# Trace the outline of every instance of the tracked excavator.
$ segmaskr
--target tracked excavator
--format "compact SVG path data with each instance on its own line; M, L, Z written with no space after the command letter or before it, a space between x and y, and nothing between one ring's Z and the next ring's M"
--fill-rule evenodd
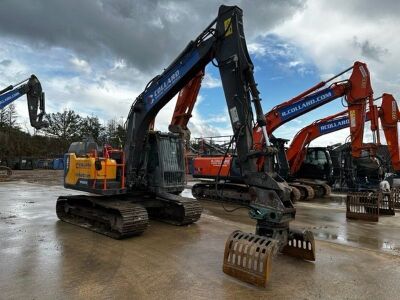
M217 16L195 40L191 41L179 55L163 72L152 79L131 106L127 121L127 138L124 150L116 150L106 146L101 149L94 143L85 142L73 143L65 157L66 162L64 184L66 188L88 192L92 194L59 197L56 206L57 215L61 220L119 239L141 234L148 227L148 217L177 225L191 224L200 218L202 209L197 200L176 195L184 189L185 181L182 136L172 133L162 133L149 130L150 125L157 114L182 88L212 60L218 66L229 112L239 159L242 166L244 180L249 186L252 199L248 206L249 216L257 221L256 235L235 231L226 242L223 269L225 273L254 284L265 286L269 275L272 252L278 248L281 252L310 260L315 260L314 238L311 232L300 232L290 229L289 224L295 217L296 211L290 200L290 187L273 170L269 171L268 166L274 148L266 147L264 151L254 151L253 146L253 128L255 120L262 127L266 126L256 82L253 75L253 65L247 50L243 28L242 10L235 6L221 6ZM261 155L266 157L266 172L258 172L257 160Z
M300 199L312 199L316 194L321 197L330 193L330 186L324 182L300 179L294 177L290 172L284 147L286 140L273 137L273 133L277 128L298 117L338 98L344 97L349 104L358 107L358 103L364 103L372 96L373 92L371 87L369 71L366 64L361 62L356 61L351 67L325 81L323 81L292 99L276 106L265 114L266 122L265 128L270 141L278 151L276 154L276 162L275 167L281 177L288 181L292 189L291 196L292 200L296 201ZM235 176L240 173L240 164L237 163L234 157L200 157L194 159L193 163L194 167L194 177L199 178L212 178L226 181L223 183L199 183L194 186L194 196L200 198L202 197L210 199L222 199L215 191L215 186L218 185L225 191L225 199L231 201L247 202L249 198L247 187L241 184L241 176ZM254 127L254 147L259 150L263 149L265 142L263 129L259 126ZM335 82L325 89L323 87L352 69L352 73L348 79ZM259 171L262 171L264 164L264 158L260 157L258 163Z
M4 108L24 95L26 95L27 99L28 109L30 121L31 126L38 130L48 126L47 122L43 119L45 115L45 95L42 90L41 83L35 75L31 75L30 77L16 84L8 86L0 91L0 109ZM0 180L8 178L13 174L10 168L4 166L0 166Z

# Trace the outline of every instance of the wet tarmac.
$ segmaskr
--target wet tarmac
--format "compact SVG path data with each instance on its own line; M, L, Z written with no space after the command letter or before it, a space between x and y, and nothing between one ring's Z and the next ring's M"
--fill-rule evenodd
M258 299L262 298L293 299L398 299L400 292L400 220L398 216L381 218L379 223L346 220L344 204L340 197L328 200L297 204L297 217L292 226L301 229L311 229L316 235L317 259L315 263L308 262L281 255L274 257L272 275L267 289L256 288L225 275L222 271L222 259L225 240L233 230L254 231L254 222L247 217L247 211L243 209L230 213L225 212L220 204L207 201L203 202L204 212L199 223L185 227L177 227L153 221L150 227L142 236L121 241L117 241L60 221L55 216L55 201L58 195L75 194L57 185L48 186L21 181L0 182L0 299L83 299L94 298L109 299L113 298L124 299Z

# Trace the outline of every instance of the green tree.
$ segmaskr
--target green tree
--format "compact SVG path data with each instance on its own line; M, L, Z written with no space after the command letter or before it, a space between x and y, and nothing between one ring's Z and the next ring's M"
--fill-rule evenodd
M57 137L65 141L71 142L72 140L76 140L80 135L80 127L82 123L82 119L79 114L77 114L72 110L65 110L61 113L59 112L46 115L46 119L50 125L42 131L49 136Z
M93 138L96 142L100 143L103 136L104 136L105 128L100 122L97 116L88 116L82 120L80 124L80 136L82 139L85 138Z
M102 139L102 143L105 143L110 145L113 147L118 148L123 147L126 139L126 131L123 124L119 123L118 122L117 120L113 119L108 121Z

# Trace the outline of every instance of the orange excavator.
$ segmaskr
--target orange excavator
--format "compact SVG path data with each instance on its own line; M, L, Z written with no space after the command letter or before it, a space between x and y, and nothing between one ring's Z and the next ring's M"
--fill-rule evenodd
M263 134L263 127L258 126L254 127L253 140L254 147L261 152L271 141L277 150L278 164L277 168L281 177L289 181L292 188L292 200L305 199L312 199L317 191L319 196L329 194L330 188L327 184L307 181L308 182L294 181L288 169L283 168L283 162L287 162L284 150L284 140L275 138L272 133L282 125L310 111L341 97L345 97L352 122L351 133L354 140L354 151L359 152L369 145L362 145L362 140L365 112L368 99L372 99L373 91L371 85L369 72L366 64L356 61L353 66L327 80L323 81L292 99L276 106L265 115L266 119L265 129L267 134ZM194 159L194 178L207 178L219 179L224 179L226 183L200 183L195 185L193 190L196 197L221 198L214 194L217 187L223 184L223 188L229 196L229 200L248 199L247 188L237 183L241 181L240 166L235 161L235 157L229 156L221 156L217 157L199 157ZM335 82L326 88L322 88L351 69L352 73L349 79ZM259 171L265 170L265 161L262 156L258 161ZM270 141L265 141L264 136L268 136ZM376 131L375 123L372 129Z
M302 129L296 134L286 152L287 157L291 173L296 174L300 169L305 160L306 156L317 157L313 154L314 149L308 149L308 145L314 140L320 136L334 132L341 129L348 128L350 125L349 113L347 109L334 115L321 119L315 121ZM395 98L390 94L385 93L375 100L382 98L382 102L379 108L374 105L373 114L370 111L366 112L365 121L370 121L377 126L379 117L384 132L391 160L392 167L395 173L389 179L394 186L399 186L398 179L400 175L400 151L398 137L398 131L397 124L400 119L400 114ZM379 166L373 158L369 166L369 173L375 173L373 177L378 178L377 172ZM332 169L327 165L332 162L328 160L323 160L319 167L326 169ZM347 181L354 180L353 177L362 177L360 176L355 176L351 174L347 174ZM358 171L352 166L347 166L347 169L351 169L353 174ZM364 163L364 170L361 174L365 175L365 160ZM309 161L314 165L319 163L313 161ZM351 186L355 186L355 182L351 182ZM373 115L374 121L370 118ZM318 147L316 151L321 151Z

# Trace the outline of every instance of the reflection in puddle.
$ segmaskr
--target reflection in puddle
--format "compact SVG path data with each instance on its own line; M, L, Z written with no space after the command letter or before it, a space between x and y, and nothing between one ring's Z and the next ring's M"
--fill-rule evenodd
M314 202L308 202L298 207L298 213L296 216L296 222L308 224L302 229L311 230L317 240L328 241L344 245L369 249L386 251L397 255L400 254L400 242L396 240L396 236L392 237L392 231L396 231L393 227L389 233L385 224L377 223L372 224L368 222L356 221L350 221L346 220L345 215L346 199L344 195L335 195L328 198L319 199ZM190 188L187 188L180 194L185 197L193 198ZM218 210L212 212L215 217L225 219L226 216L220 215L218 211ZM329 207L339 208L336 210L325 209ZM246 213L242 218L248 218ZM241 213L236 217L241 218ZM212 202L207 205L213 206Z

